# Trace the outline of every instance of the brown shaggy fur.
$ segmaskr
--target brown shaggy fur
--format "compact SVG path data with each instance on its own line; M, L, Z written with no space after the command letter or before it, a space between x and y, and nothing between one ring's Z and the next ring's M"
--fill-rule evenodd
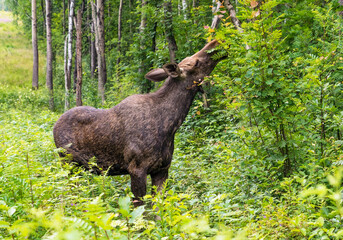
M66 149L67 153L71 154L74 162L88 169L92 169L99 174L103 171L108 171L108 175L116 175L129 174L131 178L131 189L135 197L135 206L142 204L141 198L146 194L146 178L149 173L152 179L152 184L160 190L167 177L172 158L174 147L174 137L175 133L185 119L194 98L200 88L198 85L204 77L210 74L218 61L212 60L207 51L214 48L218 43L214 40L206 45L202 50L192 56L185 59L178 64L167 64L161 69L151 70L145 78L155 81L161 81L167 78L166 82L160 89L153 93L141 95L134 95L127 98L113 108L104 110L86 106L73 108L62 115L55 125L53 131L56 146ZM97 167L90 167L87 162L95 156Z

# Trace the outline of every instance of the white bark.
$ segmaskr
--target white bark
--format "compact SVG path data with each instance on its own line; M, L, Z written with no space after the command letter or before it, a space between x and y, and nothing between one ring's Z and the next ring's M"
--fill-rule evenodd
M37 21L36 8L37 8L36 4L36 0L32 0L31 4L32 10L32 38L33 58L33 66L32 85L32 89L38 89L38 74L39 58L38 53L37 34Z
M72 59L73 54L72 51L72 39L73 25L74 7L74 0L70 0L70 7L68 21L68 52L67 73L68 74L67 77L68 83L67 81L68 89L66 89L66 91L68 90L69 92L70 88L71 82L71 77Z
M46 0L46 25L47 45L47 56L46 75L46 85L49 91L50 98L49 101L49 106L50 110L54 110L53 88L53 81L52 62L52 45L51 26L51 0Z
M187 1L186 0L182 0L182 8L184 16L185 21L187 18Z
M220 1L218 0L213 0L213 5L212 10L213 14L216 14L213 18L211 26L212 29L216 29L218 27L220 20L219 16L216 13L220 10L220 6L222 5Z
M68 54L67 50L68 40L68 36L66 36L64 46L64 63L65 81L65 111L69 109L70 108L69 99L69 90L67 90L68 88L68 71L67 62ZM70 86L69 87L70 89Z

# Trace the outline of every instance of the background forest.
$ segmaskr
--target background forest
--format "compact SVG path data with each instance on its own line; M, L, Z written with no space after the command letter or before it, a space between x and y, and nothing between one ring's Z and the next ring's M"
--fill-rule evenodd
M0 8L11 10L16 21L0 25L0 239L265 239L343 239L343 214L342 194L343 162L343 111L342 0L240 0L236 1L174 0L37 0L0 0ZM216 38L222 43L216 59L228 54L228 59L221 62L203 85L206 94L199 94L176 138L174 158L165 190L156 196L146 195L146 206L134 209L131 203L129 176L96 176L84 170L62 164L54 145L52 135L53 124L64 111L77 105L89 105L100 108L110 108L131 94L152 92L161 85L143 79L147 72L168 62L177 62L201 49L207 41ZM32 52L30 39L38 51ZM162 219L155 221L155 214Z

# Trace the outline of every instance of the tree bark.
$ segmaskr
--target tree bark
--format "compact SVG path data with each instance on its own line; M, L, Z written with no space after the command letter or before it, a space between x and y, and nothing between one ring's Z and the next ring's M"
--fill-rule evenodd
M64 64L65 82L65 111L69 109L70 108L69 97L69 90L70 86L68 86L68 62L68 54L67 50L68 40L68 36L65 37L64 50Z
M43 24L44 22L43 27L43 32L46 32L46 10L45 12L46 8L44 5L44 0L41 0L41 5L43 20Z
M130 14L130 20L131 20L129 24L129 31L131 37L133 31L132 30L132 22L134 17ZM129 0L129 8L131 12L131 8L132 9L134 5L133 4L133 0Z
M176 56L177 46L174 35L173 34L173 27L172 8L172 4L171 0L165 0L164 3L164 17L165 31L166 37L168 44L169 53L170 57L170 62L173 63L175 62Z
M213 0L213 5L212 10L213 14L215 14L212 21L211 27L212 29L216 29L219 26L220 20L219 16L216 13L220 10L221 2L219 1Z
M97 26L96 21L96 11L95 6L93 2L91 2L91 16L92 20L90 25L91 31L91 40L90 45L91 69L91 77L94 78L95 78L95 74L97 67L97 46L98 46L97 42L96 26Z
M66 0L63 0L63 24L62 22L63 26L63 37L65 35L66 29L66 22L65 18L66 4Z
M68 21L68 34L66 38L65 47L65 98L65 111L69 109L70 108L69 97L71 85L71 78L72 58L72 37L73 25L74 5L74 0L70 0L69 14Z
M72 43L73 37L72 39L73 25L74 7L74 0L71 0L70 2L70 6L68 22L68 52L67 71L67 83L68 89L65 89L69 91L71 86L71 76L72 62L72 58L73 54L72 51Z
M186 0L182 0L182 9L184 17L184 20L188 19L187 18L187 1Z
M74 61L73 77L73 87L72 87L74 94L76 90L77 74L77 53L76 55L77 48L76 50L75 48ZM76 30L76 18L74 24ZM76 48L76 44L75 47Z
M141 10L142 8L141 16L141 20L139 28L140 36L140 52L141 50L140 58L140 62L141 62L138 70L139 74L143 76L149 67L146 63L146 49L147 47L145 39L146 39L146 35L145 31L147 23L147 15L145 9L146 4L147 6L148 1L146 0L142 0L141 3ZM143 79L141 86L141 92L144 93L150 92L153 88L153 84L151 81Z
M243 31L241 27L241 24L239 20L236 16L236 12L235 9L231 3L230 0L224 0L224 4L225 8L229 11L229 13L231 20L235 27L235 28L241 32Z
M92 12L92 5L89 9L87 6L87 12L90 8L90 12L88 14L88 18L87 22L89 22L90 33L89 36L89 42L90 66L90 70L91 78L95 78L95 72L97 65L97 55L95 45L95 30ZM91 2L90 4L92 4Z
M33 58L33 66L32 85L32 89L34 90L38 89L38 77L39 57L38 53L37 34L37 19L36 10L37 8L36 4L36 0L31 0L32 14L32 38Z
M117 64L121 63L120 62L121 48L122 29L122 14L123 0L120 0L118 12L118 53L119 55L117 59Z
M76 30L77 37L76 42L77 70L76 92L76 105L78 106L82 106L82 9L78 9L77 13Z
M192 10L194 13L194 23L197 24L198 24L198 18L197 20L199 13L198 15L198 10L197 8L199 4L199 0L193 0L192 4L193 10Z
M49 92L49 108L50 110L54 110L54 106L53 87L53 81L52 62L53 55L52 50L52 45L51 26L51 0L46 0L46 25L47 45L47 57L46 76L46 85Z
M119 66L121 59L122 51L121 53L121 48L122 30L122 16L123 0L120 0L119 4L118 15L118 38L117 51L118 55L116 63L117 67L116 72L116 78L119 82L120 75Z
M98 92L101 99L102 104L104 104L105 100L105 85L107 81L106 61L105 58L105 42L104 21L104 0L97 0L97 24L96 31L98 35Z

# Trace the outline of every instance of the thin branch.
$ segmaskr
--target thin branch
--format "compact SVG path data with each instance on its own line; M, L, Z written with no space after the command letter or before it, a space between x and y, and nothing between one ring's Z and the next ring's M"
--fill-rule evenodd
M241 28L241 24L239 20L236 16L236 12L235 9L229 0L224 0L223 5L224 3L225 8L229 11L229 13L231 20L235 27L239 32L243 32L243 29Z

